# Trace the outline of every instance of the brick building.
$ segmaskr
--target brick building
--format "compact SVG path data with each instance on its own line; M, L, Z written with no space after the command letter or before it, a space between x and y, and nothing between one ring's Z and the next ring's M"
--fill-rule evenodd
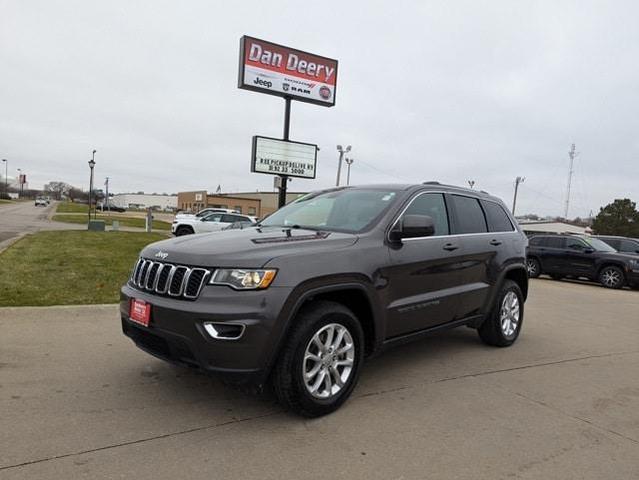
M192 192L182 192L178 193L178 209L186 211L196 212L204 208L210 207L227 208L236 210L244 214L255 216L262 218L272 213L278 209L278 192L246 192L227 194L223 193L219 194L210 194L205 191L194 191ZM286 203L289 203L306 194L305 192L287 192Z

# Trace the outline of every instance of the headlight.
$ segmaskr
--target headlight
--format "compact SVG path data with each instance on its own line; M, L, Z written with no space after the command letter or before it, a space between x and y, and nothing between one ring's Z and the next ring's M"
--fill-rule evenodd
M268 287L272 282L276 274L276 270L272 269L255 270L233 269L218 269L213 274L209 283L216 285L226 285L239 290L264 289Z

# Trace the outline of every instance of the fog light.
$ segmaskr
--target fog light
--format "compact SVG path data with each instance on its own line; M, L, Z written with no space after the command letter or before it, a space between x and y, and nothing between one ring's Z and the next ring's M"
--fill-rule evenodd
M237 340L242 337L243 334L246 327L244 324L237 324L221 323L209 322L204 324L204 329L212 338L220 340Z

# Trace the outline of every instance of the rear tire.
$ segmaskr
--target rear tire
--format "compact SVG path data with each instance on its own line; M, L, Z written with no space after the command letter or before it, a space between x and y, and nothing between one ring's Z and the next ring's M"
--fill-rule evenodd
M517 339L520 333L524 316L524 301L522 292L518 284L511 280L505 280L495 300L495 303L490 313L479 328L478 333L483 342L492 346L504 347L512 345Z
M364 336L362 327L355 315L346 307L338 303L327 301L318 301L304 308L294 319L294 326L287 336L287 340L281 351L272 376L272 382L277 398L286 409L307 417L317 417L333 412L345 402L352 392L357 382L364 355Z
M619 267L613 266L606 266L599 271L598 279L599 283L606 288L617 289L621 288L625 283L625 279L623 271Z
M529 278L538 278L541 273L541 268L540 264L538 260L534 258L528 258L526 261L526 266Z
M194 233L193 229L189 227L185 226L182 226L178 227L175 234L176 236L180 236L192 234Z

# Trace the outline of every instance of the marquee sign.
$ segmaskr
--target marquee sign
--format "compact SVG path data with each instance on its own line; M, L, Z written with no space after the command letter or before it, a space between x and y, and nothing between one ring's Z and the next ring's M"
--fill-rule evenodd
M316 175L317 151L317 145L305 143L281 140L267 137L257 136L253 136L251 171L257 173L262 173L295 177L314 179Z
M240 59L238 85L239 88L290 98L296 100L330 107L335 105L335 100L337 79L338 61L243 35L240 44Z

